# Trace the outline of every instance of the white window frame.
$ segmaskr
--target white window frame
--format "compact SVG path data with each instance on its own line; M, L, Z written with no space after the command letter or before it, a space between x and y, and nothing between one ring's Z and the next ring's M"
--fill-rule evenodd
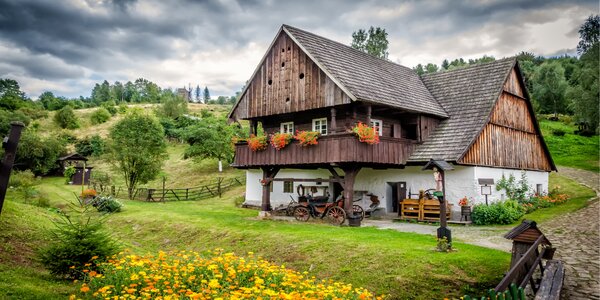
M282 122L284 123L280 123L280 133L287 133L294 134L294 122ZM287 132L285 129L287 125Z
M328 129L327 118L319 118L317 119L313 119L312 121L312 125L313 131L317 131L318 132L322 135L327 135ZM318 121L319 125L317 127L317 123ZM323 133L323 129L324 127L324 131Z
M382 136L383 130L383 124L382 120L376 119L371 119L371 126L374 127L378 124L377 127L378 135L381 136Z

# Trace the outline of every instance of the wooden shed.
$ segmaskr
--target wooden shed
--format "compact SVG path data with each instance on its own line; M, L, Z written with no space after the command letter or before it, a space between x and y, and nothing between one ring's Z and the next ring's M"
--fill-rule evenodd
M74 167L76 172L71 178L70 184L74 185L89 184L89 180L92 174L93 167L87 165L86 163L88 159L85 157L77 153L73 153L59 158L58 161L61 167L61 174L67 167Z

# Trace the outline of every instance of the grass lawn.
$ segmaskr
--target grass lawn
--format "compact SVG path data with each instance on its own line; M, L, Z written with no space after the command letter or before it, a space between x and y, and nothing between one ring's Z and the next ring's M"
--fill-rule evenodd
M575 127L557 121L541 120L540 125L545 141L548 146L555 163L558 165L582 169L596 172L600 171L599 157L600 153L600 142L599 136L585 137L574 134ZM561 130L567 133L563 136L556 136L551 133L555 130Z
M257 211L234 207L234 199L243 192L243 187L225 193L224 197L195 202L153 203L125 201L125 210L108 218L107 226L124 247L141 254L161 250L203 250L218 247L241 254L251 251L271 261L299 271L307 271L320 278L329 278L368 288L378 294L389 294L391 299L440 299L446 297L459 297L465 293L476 294L496 285L509 266L510 254L498 251L459 243L454 244L459 251L452 253L439 253L434 251L436 240L431 236L370 228L337 227L324 224L256 220ZM0 277L0 297L37 298L60 298L75 288L71 283L53 281L32 258L33 252L47 241L44 232L52 226L49 219L54 213L46 209L23 203L18 194L12 190L0 223L3 229L0 236L4 242L0 249L0 270L5 270ZM47 178L37 187L51 196L52 206L63 205L78 188L62 186L62 178ZM11 259L18 256L19 260Z

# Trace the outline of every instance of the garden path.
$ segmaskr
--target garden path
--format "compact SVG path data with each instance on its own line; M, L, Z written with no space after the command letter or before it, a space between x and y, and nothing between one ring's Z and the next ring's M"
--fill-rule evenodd
M564 261L566 274L563 291L561 299L595 299L600 300L600 203L597 197L589 200L589 205L580 210L562 215L550 221L539 225L540 229L545 233L556 248L555 258ZM600 193L600 181L598 173L570 168L560 167L558 173L571 178L595 190L598 196Z
M580 210L562 215L544 223L538 224L540 229L545 233L556 248L555 258L564 261L566 272L563 291L561 299L593 299L600 300L600 200L600 178L599 173L560 166L559 173L595 190L598 197L589 200L589 205ZM501 237L511 228L505 227L451 226L452 234L454 240L462 242L505 251L510 251L511 245L510 241ZM384 229L391 229L406 232L411 232L435 236L437 226L422 224L395 222L387 220L365 220L362 226L373 226Z

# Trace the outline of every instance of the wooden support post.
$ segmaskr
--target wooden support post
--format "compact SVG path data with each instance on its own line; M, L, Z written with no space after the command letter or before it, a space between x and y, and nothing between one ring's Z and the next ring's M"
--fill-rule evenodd
M447 218L446 214L447 208L447 202L445 190L445 174L444 170L438 170L441 174L442 178L442 199L440 199L440 226L437 230L437 237L439 238L446 237L449 245L451 246L452 239L451 234L451 230L447 226Z
M344 186L343 184L344 190L343 194L344 196L344 209L349 217L353 215L353 205L354 183L357 175L361 169L361 167L350 166L352 167L342 167L344 174Z
M280 169L279 167L263 167L263 179L261 180L262 190L262 197L261 210L259 213L259 217L265 218L270 216L270 211L272 210L270 200L270 188L272 184L274 178Z
M253 120L249 120L249 135L252 135L256 133L256 122Z
M16 155L18 143L19 142L22 130L24 128L24 124L20 122L11 122L11 130L10 128L8 139L6 139L2 146L5 150L5 154L0 167L0 213L1 213L7 190L10 176Z
M336 133L337 126L336 117L336 111L335 107L332 107L331 110L331 121L330 132L332 133Z
M371 126L372 107L373 106L369 105L367 107L367 117L366 124L367 126Z

